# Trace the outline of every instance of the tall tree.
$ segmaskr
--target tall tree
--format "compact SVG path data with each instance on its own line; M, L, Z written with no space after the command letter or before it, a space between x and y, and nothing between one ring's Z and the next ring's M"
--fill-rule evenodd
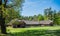
M20 11L22 6L23 0L0 0L0 11L1 17L0 21L2 19L1 24L1 29L3 34L7 33L6 32L5 22L5 18L9 15L6 9L10 9L9 10L12 8L17 11L19 10ZM2 4L2 2L3 2L3 3ZM4 16L5 15L7 16ZM3 17L4 18L2 18L2 17Z
M3 9L3 5L2 0L0 0L0 19L1 31L3 34L6 34L6 29L5 22L5 18L3 18L3 11L4 13ZM6 3L5 5L4 3L4 9L5 7Z
M47 8L47 10L46 8L44 12L46 16L49 20L51 20L53 19L53 12L51 8Z
M54 13L54 24L59 25L60 25L60 11L56 13Z

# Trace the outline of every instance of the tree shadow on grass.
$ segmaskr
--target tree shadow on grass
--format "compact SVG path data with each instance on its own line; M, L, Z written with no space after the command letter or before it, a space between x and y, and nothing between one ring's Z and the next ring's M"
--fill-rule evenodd
M14 33L13 36L60 36L60 30L26 30L28 31L22 32Z

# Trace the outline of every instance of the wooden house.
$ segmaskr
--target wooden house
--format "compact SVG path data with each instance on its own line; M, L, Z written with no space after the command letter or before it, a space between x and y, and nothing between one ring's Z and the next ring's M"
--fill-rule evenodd
M34 21L22 20L23 21L26 23L25 26L53 26L53 21L49 20L38 21Z
M53 21L49 20L38 21L34 21L22 20L14 20L18 22L18 25L16 22L12 23L9 23L13 25L10 25L14 28L20 28L21 26L21 28L33 26L53 26Z

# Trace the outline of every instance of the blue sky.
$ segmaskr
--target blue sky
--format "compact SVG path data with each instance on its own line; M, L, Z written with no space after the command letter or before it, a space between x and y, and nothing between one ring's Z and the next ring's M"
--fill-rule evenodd
M25 0L25 4L24 2L23 6L24 4L23 9L21 15L26 16L31 16L40 14L44 14L44 9L51 7L52 7L52 10L58 10L56 11L60 10L60 0Z

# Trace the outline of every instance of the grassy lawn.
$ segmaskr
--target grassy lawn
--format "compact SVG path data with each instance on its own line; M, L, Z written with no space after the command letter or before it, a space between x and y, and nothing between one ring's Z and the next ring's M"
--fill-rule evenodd
M8 36L60 36L60 26L54 26L52 27L36 27L24 28L7 28L7 32L11 34L5 35Z
M8 30L6 31L13 33L20 32L24 32L28 30L59 30L60 28L60 26L51 26L53 27L49 26L48 27L46 26L44 27L35 27L23 28L8 28Z

